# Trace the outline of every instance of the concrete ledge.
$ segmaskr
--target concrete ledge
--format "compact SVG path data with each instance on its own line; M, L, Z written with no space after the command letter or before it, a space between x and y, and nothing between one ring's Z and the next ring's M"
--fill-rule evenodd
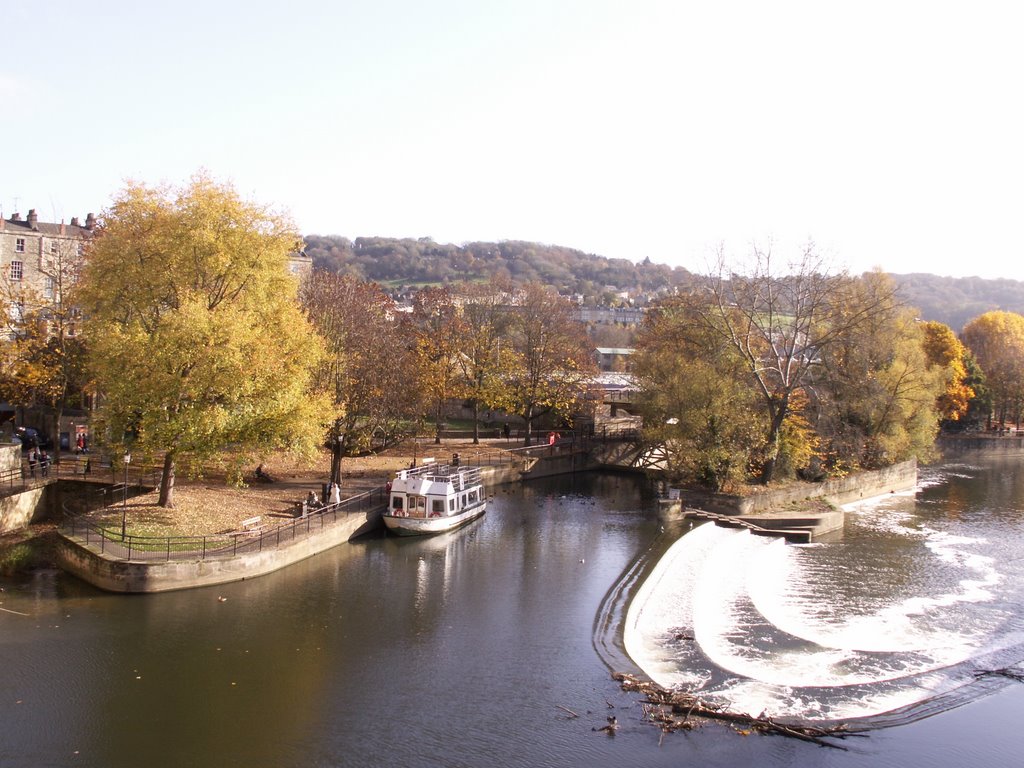
M943 454L955 454L968 451L972 452L979 451L994 453L1016 454L1024 452L1024 437L1016 435L973 434L960 436L946 435L940 436L935 443Z
M312 534L276 548L229 557L157 562L115 560L104 557L73 540L62 537L57 549L57 557L60 567L94 586L111 592L130 593L147 593L169 591L227 583L265 575L327 550L380 526L383 507L361 514L353 514Z
M824 500L837 505L915 488L917 481L917 463L915 459L882 469L857 473L817 483L800 483L786 488L760 491L747 496L739 496L684 489L682 493L686 505L724 514L751 515L761 513L780 513L814 500Z
M677 519L681 517L697 517L713 520L719 525L750 528L755 535L781 535L789 541L808 541L843 529L846 515L841 509L821 510L800 509L801 505L823 501L837 505L915 488L917 480L917 461L909 461L880 470L864 472L820 483L804 483L790 488L763 491L746 497L698 491L683 490L682 499L662 499L659 503L659 516L665 519ZM695 508L688 511L687 505Z

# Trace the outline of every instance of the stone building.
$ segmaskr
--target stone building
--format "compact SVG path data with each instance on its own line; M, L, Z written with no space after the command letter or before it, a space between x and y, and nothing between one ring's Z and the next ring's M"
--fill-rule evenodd
M70 224L40 222L33 208L24 220L17 212L9 218L0 218L0 291L8 312L14 316L28 305L45 306L61 302L63 292L76 280L81 265L85 243L91 237L96 224L95 216L90 212L82 225L77 218L72 218Z

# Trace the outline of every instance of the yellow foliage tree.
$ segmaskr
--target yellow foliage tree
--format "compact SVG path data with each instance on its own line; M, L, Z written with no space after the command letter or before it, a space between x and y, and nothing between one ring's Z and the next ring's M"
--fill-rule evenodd
M945 391L938 397L936 404L941 418L950 421L957 421L966 414L971 399L975 396L975 392L966 382L968 376L965 358L968 351L949 326L935 321L927 321L922 324L924 332L924 350L930 366L938 366L946 371Z
M994 311L985 313L967 323L962 333L962 340L971 351L983 371L1000 423L1010 417L1018 417L1024 398L1024 316L1012 312Z
M241 199L233 188L200 175L180 190L129 183L105 213L84 270L79 297L86 314L90 369L101 397L97 435L113 449L164 455L160 505L173 507L175 462L182 459L196 466L229 448L241 460L276 448L310 454L321 442L332 414L326 398L308 393L311 371L322 355L322 342L298 307L296 279L287 272L288 255L300 241L291 222L265 208Z

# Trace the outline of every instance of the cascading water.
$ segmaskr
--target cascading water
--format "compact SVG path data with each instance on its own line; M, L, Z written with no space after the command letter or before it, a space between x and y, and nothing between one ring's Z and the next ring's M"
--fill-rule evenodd
M977 672L1016 664L1024 658L1024 562L1024 521L1013 505L986 513L959 503L947 484L981 470L963 466L931 472L916 495L884 497L848 509L845 534L836 542L795 545L706 522L680 538L663 557L636 594L627 613L624 640L627 653L652 679L664 686L684 688L739 712L817 720L865 718L896 712L903 721L931 712L941 699L949 706L971 697ZM929 487L943 490L930 499Z

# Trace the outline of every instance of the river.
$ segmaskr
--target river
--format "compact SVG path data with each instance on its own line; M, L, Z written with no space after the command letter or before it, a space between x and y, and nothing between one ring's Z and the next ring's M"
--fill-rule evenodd
M53 571L0 586L0 766L589 766L915 766L1008 765L1024 750L1024 685L998 677L975 682L974 671L1021 661L1024 623L1024 474L1017 460L973 460L924 470L918 493L875 501L850 511L843 537L805 547L742 540L723 529L660 524L646 484L628 475L585 475L497 489L485 516L460 531L426 539L364 538L264 578L207 589L147 596L108 595ZM740 736L719 725L664 736L643 720L639 697L621 691L609 672L641 670L664 682L700 686L707 694L780 714L841 718L864 716L876 729L833 750L777 737ZM621 724L614 736L597 731L611 714Z

